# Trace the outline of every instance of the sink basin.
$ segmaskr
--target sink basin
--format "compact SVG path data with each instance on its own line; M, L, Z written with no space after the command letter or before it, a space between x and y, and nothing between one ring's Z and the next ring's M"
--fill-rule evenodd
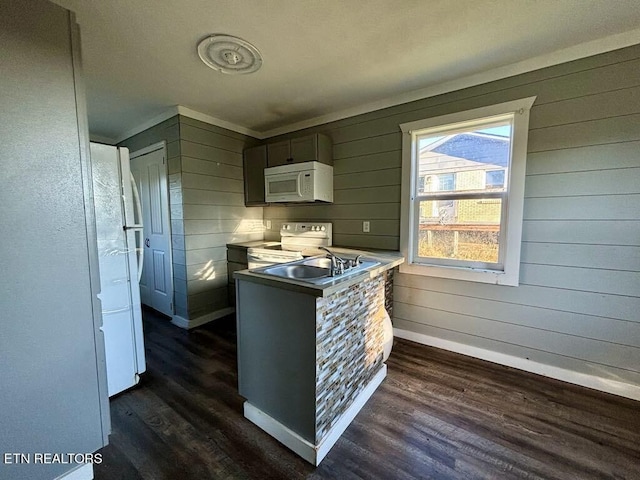
M361 264L355 267L346 270L342 275L330 276L330 259L323 257L317 257L315 258L310 258L292 263L276 265L257 270L257 272L282 278L292 279L317 285L321 285L342 279L379 265L379 261L369 259L363 260Z
M331 261L329 258L311 258L313 259L304 260L303 265L305 265L323 268L330 269Z
M295 264L293 265L285 265L268 268L264 270L264 273L278 276L286 278L298 279L302 280L311 279L328 276L330 272L329 268L324 268L306 264Z
M356 274L361 273L366 270L376 266L380 264L380 262L373 260L365 260L359 265L346 270L343 274L332 277L328 275L331 270L327 269L328 273L326 277L320 277L316 279L307 280L317 285L322 285L334 281L338 281Z

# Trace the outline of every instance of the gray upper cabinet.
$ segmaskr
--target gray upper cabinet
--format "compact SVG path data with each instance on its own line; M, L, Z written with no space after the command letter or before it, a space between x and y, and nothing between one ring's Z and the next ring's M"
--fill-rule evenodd
M293 163L316 161L329 165L333 164L331 139L325 135L319 134L313 134L305 136L268 144L267 146L268 160L268 166L271 167Z
M290 140L286 140L280 142L268 144L267 146L268 154L268 166L271 167L282 165L293 162L291 155Z
M262 206L266 205L265 200L265 191L264 170L267 166L267 145L262 145L246 149L243 153L244 184L245 206Z
M333 166L332 149L332 142L328 136L320 134L313 134L305 136L267 144L245 149L243 153L244 184L245 206L265 206L265 191L264 168L294 163L316 161Z

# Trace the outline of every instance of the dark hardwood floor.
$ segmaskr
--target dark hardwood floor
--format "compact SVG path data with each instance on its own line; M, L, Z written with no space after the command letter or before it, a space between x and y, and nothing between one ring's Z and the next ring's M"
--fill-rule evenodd
M109 445L101 450L103 463L95 466L95 479L105 479L428 479L640 479L640 403L407 341L397 339L387 367L389 375L318 468L314 468L242 417L242 399L237 392L235 321L230 317L188 332L173 326L164 318L147 310L144 315L148 370L137 387L114 398L111 403L112 431Z

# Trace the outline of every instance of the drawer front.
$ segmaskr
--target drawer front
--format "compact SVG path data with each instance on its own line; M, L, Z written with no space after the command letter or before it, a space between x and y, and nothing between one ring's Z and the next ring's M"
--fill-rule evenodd
M233 262L238 263L247 264L247 248L235 248L227 247L227 258L228 262Z

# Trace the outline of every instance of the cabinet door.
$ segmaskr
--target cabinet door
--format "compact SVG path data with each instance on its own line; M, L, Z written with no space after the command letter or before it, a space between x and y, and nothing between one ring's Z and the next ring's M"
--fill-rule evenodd
M311 161L318 161L317 148L318 135L315 134L307 136L291 139L291 157L293 158L293 162L296 163Z
M265 193L264 170L267 166L267 147L263 145L247 149L243 153L245 206L254 206L265 205Z
M292 163L291 156L291 150L290 146L291 144L289 140L285 140L280 142L268 144L267 146L268 152L268 166L271 167Z
M228 297L230 306L236 306L235 289L235 281L233 277L233 272L240 270L248 269L247 258L247 247L242 247L235 245L227 245L227 255Z

